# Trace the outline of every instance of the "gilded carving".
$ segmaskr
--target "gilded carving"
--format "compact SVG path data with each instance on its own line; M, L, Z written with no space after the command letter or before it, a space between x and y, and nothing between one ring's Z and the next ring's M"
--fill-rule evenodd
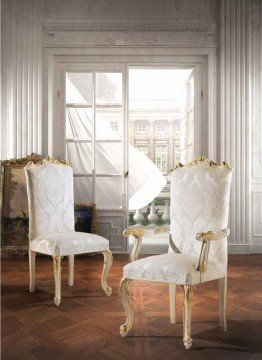
M9 160L5 160L1 162L2 167L3 166L12 165L26 165L29 163L36 163L42 160L43 160L43 156L40 155L35 153L31 153L33 154L26 156L28 157L20 158L14 158Z
M196 165L203 164L213 167L217 167L219 168L224 167L230 169L230 168L229 164L225 161L223 161L220 163L215 163L214 161L210 160L209 160L203 156L201 156L186 164L185 165L180 162L172 169L169 171L171 172L177 169L188 167Z
M48 156L36 162L31 161L26 165L26 169L27 168L34 166L40 166L48 163L52 163L60 165L72 167L72 165L66 161L64 160L59 160L54 158L50 156Z
M210 231L205 232L197 233L196 238L198 241L202 241L202 244L201 249L197 271L199 271L202 273L206 271L210 245L210 241L213 240L220 240L229 235L229 230L230 229L226 228L222 230L215 234L214 232Z
M142 227L139 227L135 228L129 228L125 230L124 229L123 235L126 237L128 237L132 235L133 236L138 239L139 238L141 238L144 234L145 236L145 231Z
M131 329L133 324L133 310L131 306L128 288L132 280L127 278L123 278L120 283L120 295L122 303L123 304L126 315L127 316L125 324L121 325L120 328L120 333L122 337L125 337Z
M113 259L112 254L110 250L104 250L106 251L102 251L104 258L104 263L101 280L101 285L106 295L109 296L112 294L112 289L107 283L107 278L111 267L113 262Z
M184 298L184 304L186 305L187 309L191 309L192 307L193 296L193 292L194 286L192 285L183 285L184 293L185 297Z

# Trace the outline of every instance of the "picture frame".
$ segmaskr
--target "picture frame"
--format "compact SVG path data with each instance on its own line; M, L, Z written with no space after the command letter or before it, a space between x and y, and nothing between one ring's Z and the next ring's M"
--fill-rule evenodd
M98 234L98 218L97 214L96 205L95 203L88 203L86 204L74 204L75 224L75 231L85 232L89 233Z
M33 162L35 163L43 159L43 156L34 153L24 158L7 160L1 162L1 247L1 254L24 255L28 253L29 240L28 239L29 223L28 202L27 197L26 182L24 168L28 162ZM98 233L98 218L95 203L88 203L86 204L74 204L75 218L75 227L76 231Z

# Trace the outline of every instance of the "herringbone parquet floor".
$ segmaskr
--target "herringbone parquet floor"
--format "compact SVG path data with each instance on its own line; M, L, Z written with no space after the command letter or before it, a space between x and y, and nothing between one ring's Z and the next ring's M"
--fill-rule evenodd
M105 297L99 283L102 266L102 256L98 255L92 257L78 257L75 261L75 286L67 287L67 260L63 259L62 283L62 301L60 307L55 307L53 303L53 278L51 258L37 257L36 270L36 292L31 294L28 290L28 263L26 257L4 258L2 264L2 359L33 360L88 359L92 360L109 359L115 360L132 359L194 360L245 359L255 360L262 359L262 317L261 292L262 264L260 255L230 255L229 264L228 295L228 330L225 334L219 330L217 281L211 282L197 286L194 293L193 320L192 328L193 336L193 347L185 351L182 340L182 290L178 288L177 301L178 322L174 325L169 323L169 302L167 286L162 284L139 282L133 282L131 289L131 297L135 312L135 323L132 331L126 339L119 336L119 327L125 320L123 309L118 294L118 287L122 272L122 268L130 259L125 255L115 255L112 269L109 279L114 291L111 297Z

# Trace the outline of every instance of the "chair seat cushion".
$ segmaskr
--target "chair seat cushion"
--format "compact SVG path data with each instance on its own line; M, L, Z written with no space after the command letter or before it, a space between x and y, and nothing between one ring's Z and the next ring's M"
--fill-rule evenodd
M66 233L53 233L39 236L36 238L30 241L30 249L37 252L49 255L56 256L62 256L66 255L87 253L94 252L104 251L109 249L109 241L106 239L98 235L80 232L68 232Z
M188 284L192 285L211 280L217 279L226 276L226 267L220 263L208 262L206 272L201 274L197 269L199 257L188 254L169 253L167 254L152 256L135 261L126 265L123 270L123 274L125 278L150 281L179 284L183 285Z

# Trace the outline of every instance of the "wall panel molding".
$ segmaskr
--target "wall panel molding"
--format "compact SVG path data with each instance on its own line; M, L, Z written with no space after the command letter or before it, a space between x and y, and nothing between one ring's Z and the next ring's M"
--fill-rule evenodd
M41 1L27 0L19 1L11 0L2 2L2 26L3 30L2 39L2 49L1 53L2 61L2 94L4 94L2 105L2 114L3 124L2 129L1 154L2 158L21 157L33 152L41 152L41 127L42 101L41 97L42 69L42 34L41 25L44 12Z
M261 2L256 0L221 0L220 46L220 160L226 159L234 169L230 208L230 216L231 242L236 245L252 243L253 229L259 227L256 213L258 198L252 194L252 182L256 182L256 186L259 186L258 169L261 165L261 44Z

